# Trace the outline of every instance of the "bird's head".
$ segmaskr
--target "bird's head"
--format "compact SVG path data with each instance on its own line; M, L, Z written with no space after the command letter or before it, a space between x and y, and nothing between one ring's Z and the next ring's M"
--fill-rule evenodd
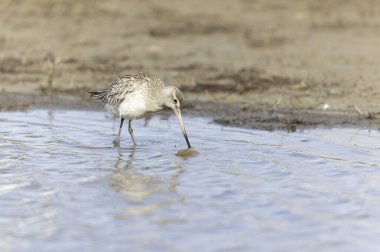
M173 86L169 86L164 88L164 94L165 98L164 102L164 106L172 109L175 111L180 109L180 107L183 101L183 95L181 91L177 88Z
M191 148L184 125L183 120L181 114L180 108L183 101L183 95L181 91L177 88L173 86L169 86L164 88L164 106L173 109L176 115L180 125L182 131L187 143L189 148Z

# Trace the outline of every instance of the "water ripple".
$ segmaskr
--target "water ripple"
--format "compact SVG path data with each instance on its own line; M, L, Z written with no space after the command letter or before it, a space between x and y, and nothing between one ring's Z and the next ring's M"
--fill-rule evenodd
M0 251L195 251L375 251L380 245L377 238L380 233L380 214L377 210L380 205L380 134L376 131L340 128L307 130L295 133L258 131L217 126L202 118L185 117L185 122L192 145L200 152L200 156L184 159L174 155L186 145L175 118L163 119L156 117L146 123L142 120L134 122L135 132L139 146L133 147L126 128L123 132L120 147L113 147L112 142L118 127L118 120L112 121L104 112L53 110L33 110L25 112L0 112Z

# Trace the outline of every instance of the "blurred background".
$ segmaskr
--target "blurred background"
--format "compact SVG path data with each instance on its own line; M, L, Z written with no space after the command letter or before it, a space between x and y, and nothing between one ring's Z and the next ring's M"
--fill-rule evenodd
M380 92L376 89L380 76L380 43L378 29L380 25L380 4L374 0L354 1L333 0L329 1L295 0L281 1L272 0L204 1L123 1L119 0L103 1L86 0L78 1L70 0L60 1L38 0L27 1L17 0L0 0L0 86L3 93L3 107L6 98L8 107L28 106L27 98L13 98L18 103L12 104L11 93L38 94L44 93L86 96L88 91L104 88L111 80L120 75L144 71L158 75L165 83L181 87L186 94L187 105L194 108L198 102L213 102L217 104L238 104L251 114L260 111L286 111L303 110L321 112L334 111L374 116L378 110ZM34 98L32 103L40 103L39 99ZM208 110L222 110L211 106Z
M379 132L380 106L380 2L375 0L209 0L185 1L163 0L158 1L138 0L0 0L0 251L208 251L379 251L380 219L380 151ZM173 112L133 122L138 145L133 147L125 125L120 148L111 145L120 124L103 111L101 104L90 99L88 92L103 89L116 77L141 71L155 74L168 85L178 86L184 93L184 120L191 144L201 154L192 157L176 156L186 146ZM224 125L244 126L255 129L225 127ZM313 127L318 125L346 127ZM221 124L212 124L210 117Z

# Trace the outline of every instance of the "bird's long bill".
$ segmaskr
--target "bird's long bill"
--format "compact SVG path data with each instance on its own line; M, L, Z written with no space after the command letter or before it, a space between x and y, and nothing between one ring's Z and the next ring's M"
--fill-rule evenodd
M188 138L184 125L183 120L181 114L181 112L179 108L175 108L177 109L174 109L174 111L176 115L180 125L182 131L186 141L189 148L191 148L190 142L189 142Z

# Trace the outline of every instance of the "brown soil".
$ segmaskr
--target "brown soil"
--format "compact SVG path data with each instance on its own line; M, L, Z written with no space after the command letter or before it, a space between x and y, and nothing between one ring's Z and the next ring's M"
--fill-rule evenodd
M380 5L376 0L350 1L337 0L327 1L297 0L177 1L67 0L52 1L48 0L5 0L0 2L0 101L0 110L27 108L31 106L61 106L71 108L100 108L99 104L89 101L86 92L103 88L116 76L144 71L156 74L166 83L179 86L185 93L185 112L200 115L213 116L219 123L259 128L293 130L297 128L321 125L340 125L344 124L377 127L380 122L380 91L378 87L380 63Z

